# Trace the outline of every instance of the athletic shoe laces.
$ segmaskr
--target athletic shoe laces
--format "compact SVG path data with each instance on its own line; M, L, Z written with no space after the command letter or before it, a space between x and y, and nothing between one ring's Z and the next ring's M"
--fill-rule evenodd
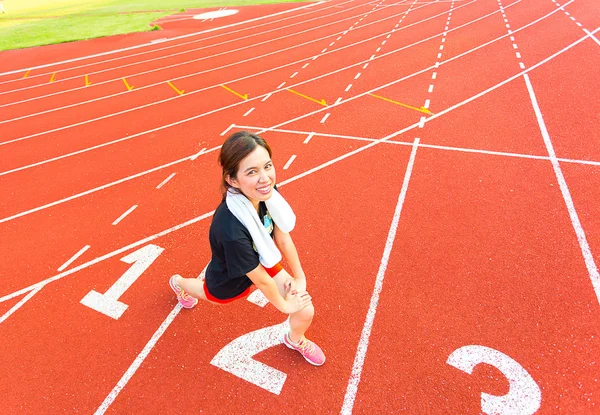
M315 346L313 342L308 340L304 337L302 337L302 338L299 342L297 347L303 351L304 353L308 353L311 354L315 351Z

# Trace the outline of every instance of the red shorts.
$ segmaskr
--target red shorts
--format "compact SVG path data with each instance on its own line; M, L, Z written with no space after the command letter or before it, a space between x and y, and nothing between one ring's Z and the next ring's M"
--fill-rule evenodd
M249 295L251 291L251 287L250 287L240 294L234 297L226 299L220 299L215 297L209 293L206 282L203 287L204 288L204 292L208 300L218 303L222 304L226 304L234 301L238 299L243 298ZM267 272L272 278L276 276L283 268L281 264L277 263L274 267L270 268L264 268Z

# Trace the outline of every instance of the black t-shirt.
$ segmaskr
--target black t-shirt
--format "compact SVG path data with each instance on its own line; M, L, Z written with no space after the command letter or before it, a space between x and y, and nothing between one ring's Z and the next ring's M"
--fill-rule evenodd
M228 208L224 199L216 210L210 228L209 235L212 257L205 274L205 282L210 293L215 297L221 299L232 298L244 292L253 282L245 275L259 266L259 256L252 241L250 233ZM259 217L272 236L274 225L264 202L259 203Z

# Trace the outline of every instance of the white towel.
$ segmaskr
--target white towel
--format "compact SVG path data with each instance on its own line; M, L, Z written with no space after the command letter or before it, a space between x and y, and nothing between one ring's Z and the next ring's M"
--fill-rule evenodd
M249 232L258 252L260 263L266 268L271 268L281 261L282 256L273 240L261 222L256 210L248 198L242 194L233 192L228 189L226 197L226 205L233 214L246 228ZM296 217L288 202L274 189L270 198L265 203L271 217L279 229L287 233L294 229Z

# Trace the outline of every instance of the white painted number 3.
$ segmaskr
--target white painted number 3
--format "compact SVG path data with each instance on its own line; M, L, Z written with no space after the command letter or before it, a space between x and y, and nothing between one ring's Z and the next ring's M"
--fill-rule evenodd
M158 257L165 249L152 244L150 244L122 258L121 261L125 262L133 265L103 294L99 293L93 290L88 293L80 302L89 307L114 319L118 319L125 311L129 306L117 300L125 293L125 292Z
M464 372L471 374L476 366L482 362L493 366L500 370L509 382L509 392L502 396L496 396L484 393L481 394L481 404L482 412L489 415L533 415L541 406L541 392L539 387L526 370L517 362L508 356L494 349L478 345L470 345L459 348L450 355L447 361L448 364Z

